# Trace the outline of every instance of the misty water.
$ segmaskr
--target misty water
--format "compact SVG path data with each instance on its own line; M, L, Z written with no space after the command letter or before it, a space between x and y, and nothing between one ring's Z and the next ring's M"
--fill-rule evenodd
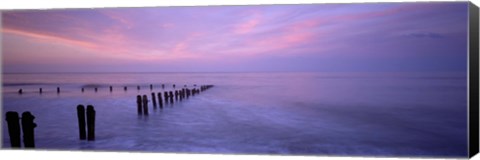
M149 152L258 154L380 156L439 156L458 157L467 155L467 78L465 73L325 73L308 72L304 73L155 73L35 74L3 74L2 117L9 111L25 112L30 111L36 118L35 138L36 149L47 150L143 151ZM146 94L151 98L151 92L170 91L173 83L178 89L186 85L189 89L195 85L211 84L215 87L182 101L167 105L162 109L153 110L151 101L149 105L149 116L137 116L136 96ZM77 104L94 105L96 112L96 141L80 141L79 135L76 108ZM6 121L2 118L3 148L10 148L10 144ZM56 93L56 86L61 87L61 94ZM154 84L153 90L148 89L149 84ZM38 93L39 87L43 88L43 94ZM23 94L17 94L18 89L23 89ZM107 88L113 85L113 93ZM128 86L128 90L124 91L122 86ZM160 84L165 84L165 89L161 89ZM93 87L98 87L98 92L94 92ZM85 87L85 91L81 92L81 87ZM141 85L140 91L135 87Z

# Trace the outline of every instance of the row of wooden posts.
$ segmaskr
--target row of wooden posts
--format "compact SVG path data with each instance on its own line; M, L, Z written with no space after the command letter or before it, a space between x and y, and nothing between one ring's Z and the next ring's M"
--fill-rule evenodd
M165 91L163 95L164 95L163 98L161 92L158 92L156 95L153 91L151 94L152 99L153 109L156 109L157 103L156 98L157 95L158 99L159 108L163 110L163 102L173 104L175 98L175 101L182 100L189 97L204 91L214 86L212 85L202 85L199 89L193 88L195 89L182 88L181 90L169 91L170 92ZM137 111L139 115L148 115L148 104L149 100L147 95L137 95Z
M22 113L22 118L21 116L20 118L18 113L13 111L8 111L6 114L6 119L8 127L9 134L11 146L13 148L19 148L21 147L21 143L20 120L21 118L21 128L23 133L23 137L24 147L27 148L35 148L34 131L34 129L37 125L33 122L35 118L31 113L27 111Z
M34 129L37 125L32 121L36 118L28 111L22 113L22 117L20 118L18 114L17 112L10 111L6 113L6 119L8 126L9 133L11 146L13 148L21 148L20 131L20 119L21 119L21 128L23 132L23 140L25 148L35 148ZM95 141L95 120L96 112L92 105L87 105L86 112L84 105L77 105L77 114L79 130L79 136L80 140ZM175 101L181 100L189 97L209 89L213 87L213 85L203 85L198 89L194 88L194 89L183 88L179 90L164 92L164 98L165 103L173 103L175 97ZM143 100L141 95L137 95L138 113L140 115L148 115L148 99L146 95L143 95ZM157 94L158 98L158 103L160 108L163 108L163 102L161 93L160 92ZM156 93L152 92L152 102L155 110L156 106L156 99L155 94Z
M61 90L60 87L57 87L56 90L58 94L59 94ZM18 92L18 94L23 94L23 89L19 89ZM113 92L113 86L109 86L109 91L112 92ZM39 88L39 93L42 94L43 92L43 88ZM154 86L153 84L150 84L150 90L153 90ZM123 89L125 91L127 91L128 87L126 86L124 86ZM141 86L137 85L137 90L140 90L141 88ZM98 92L98 87L95 87L94 90L96 92ZM85 89L83 86L81 89L82 93L83 91L84 93ZM165 87L165 85L163 84L161 86L163 90ZM173 84L173 88L177 87L175 86L177 85ZM188 85L184 85L185 89L187 86ZM196 85L192 85L195 87L196 87Z

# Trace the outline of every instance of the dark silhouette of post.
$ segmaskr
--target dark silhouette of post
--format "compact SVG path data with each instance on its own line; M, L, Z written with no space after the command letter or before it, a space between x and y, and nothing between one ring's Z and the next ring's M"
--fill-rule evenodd
M145 95L143 95L143 113L144 115L148 115L149 114L148 111L148 99L146 98L149 98Z
M174 92L175 95L175 99L177 102L178 98L178 90L175 90L175 94Z
M124 91L127 91L127 86L124 86Z
M22 118L21 118L23 134L23 139L25 148L35 148L34 129L37 125L33 122L35 118L31 113L27 111L22 113Z
M175 84L173 84L173 88L175 88Z
M156 96L154 92L151 93L152 96L152 100L153 108L156 109Z
M86 138L86 130L85 126L86 128L85 117L85 107L82 105L78 105L77 108L77 114L79 130L79 136L80 140L85 140Z
M158 92L157 95L158 95L159 105L160 109L164 108L163 107L163 104L162 99L161 92Z
M165 103L168 103L168 92L165 91L164 93L164 97Z
M154 85L150 84L150 90L153 90L153 86Z
M137 86L137 90L140 90L140 86Z
M39 93L42 94L43 90L42 92L42 88L39 88Z
M171 90L169 93L170 103L174 104L173 103L174 101L173 100L173 92Z
M84 92L84 88L82 86L81 91L82 92Z
M138 115L142 115L142 99L141 95L137 95L137 107Z
M184 88L182 88L182 97L185 98L186 98L186 89Z
M86 113L87 119L87 140L90 141L94 141L95 139L95 116L96 114L93 106L91 105L87 105L87 109Z
M163 90L165 86L163 85L165 84L162 84L162 88Z
M20 148L21 146L20 135L20 131L19 116L17 112L9 111L6 114L6 119L8 127L9 134L11 147L14 148Z
M113 87L111 86L109 86L110 92L112 92L113 91Z
M57 87L57 94L60 93L60 87Z
M96 87L94 89L96 93L98 90L98 88Z
M21 89L19 89L18 94L23 94L23 90Z

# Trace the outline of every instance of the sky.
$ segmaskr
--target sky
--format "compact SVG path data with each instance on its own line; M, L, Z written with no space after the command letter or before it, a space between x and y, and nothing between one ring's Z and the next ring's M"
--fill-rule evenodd
M277 5L231 6L120 8L28 10L10 10L2 11L1 45L2 67L4 73L69 72L272 72L311 72L440 72L467 71L468 2L421 3L380 3Z

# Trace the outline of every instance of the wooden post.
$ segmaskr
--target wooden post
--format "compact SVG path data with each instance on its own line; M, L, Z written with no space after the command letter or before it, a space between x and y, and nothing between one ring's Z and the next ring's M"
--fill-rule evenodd
M127 91L127 86L124 86L124 91Z
M162 84L162 88L163 90L165 86L163 85L165 84Z
M182 90L178 90L178 96L180 101L182 101Z
M113 91L113 87L111 86L109 86L110 92L112 92Z
M19 89L18 94L22 94L23 92L23 90L21 89Z
M137 90L140 90L140 86L137 86Z
M87 119L87 130L88 128L87 136L87 140L90 141L94 141L95 139L95 117L96 113L93 106L91 105L87 105L87 109L86 113Z
M148 100L146 95L143 95L143 112L144 110L143 114L146 115L150 114L148 112Z
M20 131L19 116L17 112L9 111L6 114L6 119L8 126L9 135L10 139L10 143L12 148L19 148L21 147L20 136Z
M164 94L165 103L168 103L168 92L165 91Z
M85 126L86 128L85 117L85 107L82 105L78 105L77 108L77 114L79 130L79 136L80 140L85 140L86 138L86 130Z
M182 88L182 97L185 98L186 98L186 89L184 88Z
M95 90L96 93L98 90L98 88L96 86L94 90Z
M175 90L175 94L174 92L175 95L175 99L177 102L178 98L178 90Z
M57 87L57 94L60 93L60 87Z
M141 95L137 95L137 109L138 115L142 115L142 99Z
M154 92L151 93L152 97L153 108L156 109L156 98L154 97L156 97Z
M84 92L84 88L82 86L81 91L82 92Z
M39 88L39 93L42 94L42 88Z
M158 94L159 106L161 110L163 108L163 104L162 99L161 92L156 93Z
M173 103L173 92L171 90L169 93L170 103L174 104Z
M153 86L154 85L150 84L150 90L153 90Z
M23 112L22 115L21 121L22 121L23 139L25 148L35 148L34 129L37 125L33 122L35 118L31 113L27 111L28 112Z
M173 84L173 88L175 88L175 84Z

